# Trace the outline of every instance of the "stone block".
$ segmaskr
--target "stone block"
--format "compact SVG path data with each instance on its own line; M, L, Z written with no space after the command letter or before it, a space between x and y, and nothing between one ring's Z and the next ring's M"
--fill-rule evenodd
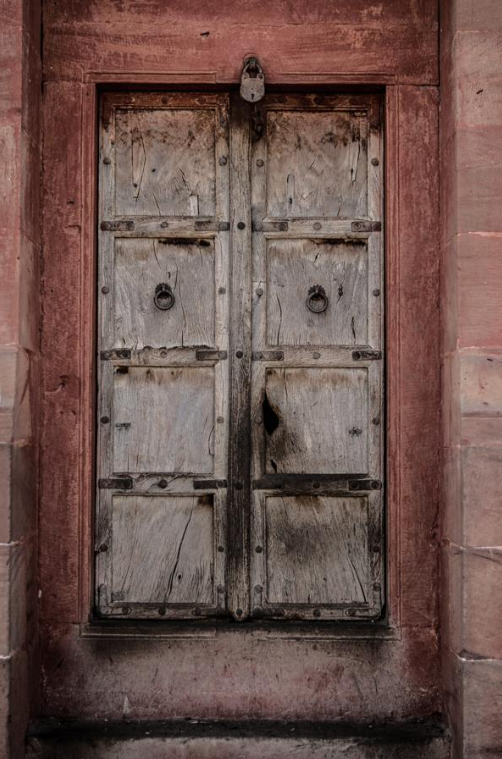
M491 232L502 233L502 221L499 206L499 202L502 195L502 173L498 166L486 167L473 166L463 169L459 169L457 182L459 210L458 215L459 221L458 232ZM502 110L502 96L500 106Z
M502 660L502 638L500 634L502 602L502 548L473 548L467 547L462 550L463 603L462 648L461 656L476 659L485 658Z
M500 53L502 40L502 31L496 29L488 31L463 31L454 36L453 54L454 77L456 84L456 118L458 126L465 127L497 126L501 124L502 104L502 70ZM500 15L500 9L494 15Z
M19 230L11 229L0 229L0 345L15 345L18 340L19 318L19 253L21 242Z
M461 445L467 447L467 446L490 447L496 448L502 446L502 417L463 417L461 424L462 428L461 437Z
M492 759L500 755L502 748L502 662L493 660L473 660L463 662L463 728L464 758L469 759Z
M4 119L6 115L15 115L20 121L20 112L22 100L22 36L20 28L16 26L9 27L6 22L6 14L1 12L2 26L0 32L0 119Z
M21 127L20 118L14 111L0 121L0 228L15 229L19 228L20 222L21 175L22 171L21 150Z
M0 386L1 390L0 397L0 443L10 443L13 437L15 408L17 363L18 351L14 348L9 347L0 348Z
M460 354L461 410L464 415L494 416L502 414L502 350L486 352L481 351L477 352L464 350Z
M459 30L484 30L489 31L502 30L502 15L500 11L500 4L499 0L455 0L455 12L454 21L455 27ZM453 5L450 1L447 5Z
M502 165L502 114L499 124L489 126L473 127L457 126L455 134L457 153L456 167L461 170L475 167L492 169Z
M492 447L467 447L462 450L462 483L463 487L462 506L463 532L462 543L469 546L502 546L502 491L499 479L502 471L502 444ZM490 561L480 562L488 575L492 567ZM502 590L502 574L500 578Z
M459 292L458 323L460 347L475 346L479 348L502 348L502 299L500 295L502 288L502 233L488 233L460 234L457 239L458 261L458 288Z
M0 656L7 657L14 651L25 645L26 625L26 554L24 544L16 543L0 544Z

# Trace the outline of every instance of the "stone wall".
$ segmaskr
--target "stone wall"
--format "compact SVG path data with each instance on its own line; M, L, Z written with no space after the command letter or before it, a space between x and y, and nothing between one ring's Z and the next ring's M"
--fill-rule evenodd
M38 329L38 294L40 246L39 209L40 161L39 109L40 101L40 9L36 0L6 0L0 4L1 25L0 37L0 475L0 757L24 757L24 734L30 706L36 710L36 687L29 693L29 683L36 683L38 676L30 677L30 668L35 666L36 616L36 529L37 455L36 436Z
M502 492L499 481L502 470L502 34L502 6L499 0L444 0L441 37L442 151L443 352L444 442L445 475L443 540L445 613L443 629L446 698L453 729L455 757L474 759L502 754Z

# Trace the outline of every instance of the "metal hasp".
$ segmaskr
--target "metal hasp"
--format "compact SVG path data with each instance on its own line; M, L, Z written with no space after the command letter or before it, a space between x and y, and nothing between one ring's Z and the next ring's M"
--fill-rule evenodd
M265 78L263 70L256 57L248 57L244 62L241 75L240 86L240 95L246 102L256 103L264 97L265 91Z

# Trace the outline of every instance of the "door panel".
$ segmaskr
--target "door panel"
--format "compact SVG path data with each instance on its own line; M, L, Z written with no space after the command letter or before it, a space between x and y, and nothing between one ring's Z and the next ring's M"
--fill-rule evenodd
M269 604L320 605L338 604L343 605L366 604L372 595L368 545L368 531L369 523L367 498L345 498L329 496L306 496L268 497L265 503L267 547L266 597Z
M312 239L267 240L267 344L272 345L297 346L349 345L366 344L368 339L368 251L364 240L348 241L338 238L310 238ZM313 309L325 306L322 302L317 306L314 290L322 282L328 306L324 311L318 312L303 307L310 295L314 295L312 305Z
M180 346L213 346L215 337L215 269L214 240L209 239L166 238L116 239L114 269L115 311L114 320L115 332L113 346L119 348L127 346L140 350L146 346L170 348ZM154 299L159 285L166 285L173 298L173 304L165 303L169 311L168 318L164 311L156 306Z
M368 401L368 373L366 369L316 368L269 368L266 372L264 405L264 414L275 415L275 421L272 425L264 419L265 441L265 472L270 473L333 473L366 474L368 470Z
M133 473L211 473L214 469L214 394L215 374L213 368L173 367L116 367L114 374L113 403L113 471Z
M368 122L365 111L331 109L327 110L299 110L278 108L267 112L266 135L268 159L267 164L267 189L266 212L269 217L288 217L309 218L328 217L342 219L365 217L368 209L367 198L367 140Z
M268 95L255 107L227 94L121 92L103 95L100 130L97 464L96 545L96 611L102 617L181 619L228 615L239 622L250 617L283 620L376 619L383 609L383 348L382 145L378 95Z
M114 496L112 508L112 530L111 603L168 605L175 604L214 604L214 573L213 506L211 496L200 497L182 497Z
M162 216L214 216L216 207L215 142L215 124L214 113L205 109L189 109L166 107L159 97L153 107L147 109L135 107L135 103L130 103L125 109L117 109L115 120L115 215L120 216L151 216L152 212Z

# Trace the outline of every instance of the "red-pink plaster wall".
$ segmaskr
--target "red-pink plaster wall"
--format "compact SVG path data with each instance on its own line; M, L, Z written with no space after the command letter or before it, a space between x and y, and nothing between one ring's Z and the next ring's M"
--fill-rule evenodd
M39 344L38 315L40 236L39 213L40 159L40 103L41 81L40 43L40 10L38 2L11 1L0 4L1 29L0 38L0 756L20 759L24 754L24 736L30 705L35 708L38 677L36 666L36 619L37 597L36 579L38 363Z

